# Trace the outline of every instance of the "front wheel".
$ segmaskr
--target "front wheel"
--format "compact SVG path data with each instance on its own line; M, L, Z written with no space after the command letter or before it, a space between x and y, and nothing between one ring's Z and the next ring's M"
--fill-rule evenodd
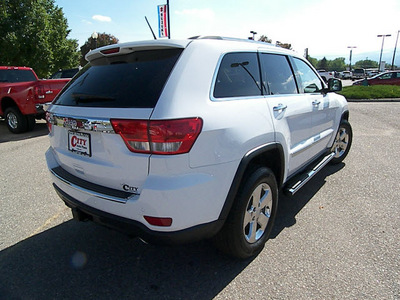
M335 154L334 158L330 161L332 162L330 163L337 164L343 161L347 155L351 147L353 134L351 126L349 122L345 120L343 120L340 125L333 145L331 149L331 151L335 153Z
M273 225L277 210L278 202L278 190L276 180L274 175L270 169L263 167L259 167L249 177L245 178L240 187L227 220L224 226L214 239L217 247L223 252L231 256L244 259L258 254L263 248L270 234Z

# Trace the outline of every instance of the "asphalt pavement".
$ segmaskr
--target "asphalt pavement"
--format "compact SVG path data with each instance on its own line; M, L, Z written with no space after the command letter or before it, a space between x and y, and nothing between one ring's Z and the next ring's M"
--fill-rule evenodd
M353 147L344 163L334 166L329 165L292 198L281 196L277 220L271 238L257 257L244 261L233 260L217 252L209 241L194 244L170 247L148 245L119 233L91 223L80 223L71 219L71 214L53 190L43 155L49 145L45 122L39 123L33 132L17 135L8 134L4 121L0 122L0 299L386 299L400 299L400 184L400 162L399 158L400 140L400 103L349 103L350 119L354 133Z

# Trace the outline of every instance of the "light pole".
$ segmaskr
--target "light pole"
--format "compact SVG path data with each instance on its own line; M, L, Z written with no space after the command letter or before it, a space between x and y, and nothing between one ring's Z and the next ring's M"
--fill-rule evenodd
M390 37L391 35L392 34L388 34L384 35L377 35L377 37L382 37L382 45L380 54L380 58L378 67L378 71L380 71L382 58L382 54L383 50L384 42L385 37Z
M170 30L170 7L169 0L167 0L167 21L168 39L172 38L171 37Z
M352 59L352 49L357 48L356 46L347 46L349 47L346 47L350 49L350 54L349 61L350 61L349 66L349 70L351 73L352 69L351 63Z
M92 38L95 42L95 50L97 47L97 43L98 33L97 32L93 32L91 36Z
M392 61L392 65L391 69L394 70L394 64L396 52L397 44L399 36L400 30L398 30L397 35L396 41L395 45L394 50Z

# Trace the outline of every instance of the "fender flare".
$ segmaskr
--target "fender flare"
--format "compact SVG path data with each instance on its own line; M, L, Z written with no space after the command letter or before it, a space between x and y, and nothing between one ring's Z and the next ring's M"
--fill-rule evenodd
M279 159L275 159L269 164L265 164L265 166L270 167L274 172L277 179L278 187L281 187L284 174L284 167L285 163L284 156L284 151L282 145L275 143L271 143L258 147L247 152L240 162L227 196L219 217L219 220L226 220L230 211L241 183L243 179L246 175L246 171L251 170L252 166L257 165L264 165L263 158L267 158L271 153L279 153ZM271 164L275 166L274 168L271 168ZM277 171L280 174L276 174Z

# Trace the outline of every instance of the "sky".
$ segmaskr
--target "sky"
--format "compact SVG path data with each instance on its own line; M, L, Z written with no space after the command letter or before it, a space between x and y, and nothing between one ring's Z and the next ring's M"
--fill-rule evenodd
M366 58L378 61L382 45L382 38L376 35L391 34L391 37L385 37L383 58L387 63L391 63L398 33L400 29L400 0L383 0L377 1L355 0L229 0L170 0L171 39L182 39L198 35L216 35L246 39L251 36L250 31L257 32L255 40L264 35L276 42L289 43L296 52L303 54L308 47L309 55L320 59L324 56L329 59L344 56L349 63L350 46L354 47L352 62ZM94 31L113 35L118 38L120 43L125 42L154 39L145 19L145 15L158 38L158 24L157 5L166 4L166 0L82 0L78 2L70 0L55 0L55 4L62 9L67 20L70 31L69 38L76 39L81 47ZM397 48L395 64L400 65L400 50Z

